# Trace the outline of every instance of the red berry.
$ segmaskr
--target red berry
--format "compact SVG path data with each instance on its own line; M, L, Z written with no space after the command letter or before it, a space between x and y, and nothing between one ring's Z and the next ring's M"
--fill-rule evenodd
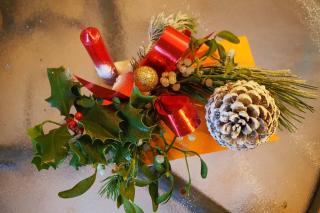
M84 115L80 112L78 112L75 114L75 118L79 121L82 120L83 116Z
M74 130L77 126L77 122L74 120L72 120L68 122L68 128L72 130Z
M67 118L66 119L66 123L69 124L69 122L73 121L73 118L71 117Z

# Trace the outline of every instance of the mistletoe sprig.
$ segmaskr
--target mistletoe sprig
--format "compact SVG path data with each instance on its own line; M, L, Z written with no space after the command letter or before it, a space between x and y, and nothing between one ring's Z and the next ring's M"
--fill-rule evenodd
M197 155L201 161L201 175L204 179L207 175L207 166L198 153L192 151L180 149L174 145L176 138L169 142L164 138L164 131L161 126L153 105L155 97L142 95L138 89L134 88L131 97L127 99L114 98L113 103L107 106L102 105L102 100L94 96L85 96L80 93L81 85L72 80L64 68L60 68L48 69L48 75L51 87L51 97L47 99L51 106L57 108L67 121L75 117L70 111L73 105L81 116L76 116L78 120L77 125L81 131L75 131L68 122L62 124L52 121L45 121L28 130L28 134L32 140L34 156L32 163L40 170L52 168L56 169L67 157L71 156L69 164L76 169L83 166L90 166L94 167L94 173L71 188L58 194L62 198L72 198L83 194L95 183L98 167L113 166L112 175L103 180L103 185L99 193L102 196L116 201L118 207L123 205L126 212L143 212L139 206L134 203L135 193L135 187L147 187L152 201L154 211L158 210L158 205L168 201L172 195L174 183L174 177L168 157L168 153L172 148L185 154L189 177L189 181L185 188L189 194L191 179L187 157L191 155ZM160 179L166 179L170 185L169 190L159 195L159 183ZM146 150L154 156L150 163L146 163ZM50 123L58 127L47 131L45 125ZM158 137L163 144L156 144L150 143Z

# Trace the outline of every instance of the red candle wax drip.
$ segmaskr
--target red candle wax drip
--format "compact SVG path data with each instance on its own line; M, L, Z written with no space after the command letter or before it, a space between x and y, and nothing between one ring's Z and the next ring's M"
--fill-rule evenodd
M80 35L80 39L86 49L92 60L95 65L96 71L99 76L107 81L107 83L113 85L118 75L118 73L114 64L107 50L106 46L105 46L100 33L98 29L93 27L88 27L82 31Z

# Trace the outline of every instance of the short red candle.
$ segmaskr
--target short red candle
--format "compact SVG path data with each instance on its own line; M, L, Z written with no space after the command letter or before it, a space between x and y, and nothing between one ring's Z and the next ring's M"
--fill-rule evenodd
M106 80L108 84L113 85L118 75L118 73L114 64L107 50L106 46L105 46L100 33L98 29L93 27L88 27L82 31L80 35L80 39L86 49L92 60L95 66L98 75L102 78Z

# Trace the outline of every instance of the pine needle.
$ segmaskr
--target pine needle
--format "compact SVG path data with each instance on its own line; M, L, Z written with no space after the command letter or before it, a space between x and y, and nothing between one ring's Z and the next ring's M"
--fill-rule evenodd
M100 196L105 197L109 199L111 199L115 201L118 197L120 193L120 186L122 181L122 177L119 175L112 175L103 180L104 184L99 191Z
M218 80L224 84L230 81L245 80L252 80L266 87L273 97L281 113L279 119L280 127L285 128L292 132L296 130L296 127L292 120L300 122L305 118L301 115L308 111L313 112L314 108L303 100L305 99L315 99L317 95L312 91L317 90L317 87L308 84L303 80L289 70L271 70L259 68L240 67L236 67L226 74L225 71L225 66L214 66L209 68L202 68L205 74L200 77L203 79L211 78L214 82Z

